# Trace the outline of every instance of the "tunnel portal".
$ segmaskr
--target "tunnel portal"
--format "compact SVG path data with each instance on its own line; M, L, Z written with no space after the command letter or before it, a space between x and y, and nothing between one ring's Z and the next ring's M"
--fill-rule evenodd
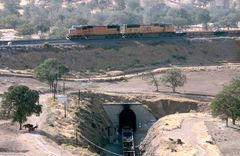
M136 116L135 114L131 109L127 108L127 109L125 108L119 115L119 132L121 132L123 127L128 126L126 127L131 127L135 133L136 129Z

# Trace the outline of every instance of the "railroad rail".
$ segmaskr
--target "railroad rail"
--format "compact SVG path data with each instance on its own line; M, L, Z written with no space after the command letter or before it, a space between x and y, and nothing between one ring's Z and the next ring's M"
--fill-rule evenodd
M4 41L0 41L0 46L18 46L33 45L42 45L47 44L54 45L67 44L71 44L71 42L65 39L33 39L29 40L12 40ZM12 44L9 44L10 43Z
M0 47L21 47L36 46L40 46L45 44L50 45L55 45L59 46L64 45L68 46L86 44L92 44L96 43L97 44L113 42L123 42L140 41L144 42L153 41L161 41L189 39L198 38L207 38L211 39L224 38L238 38L240 37L240 33L234 34L220 34L216 35L212 34L194 34L194 33L190 35L180 34L176 34L175 36L171 36L147 37L142 37L122 38L101 38L81 39L74 40L60 39L42 39L22 40L16 40L0 41Z

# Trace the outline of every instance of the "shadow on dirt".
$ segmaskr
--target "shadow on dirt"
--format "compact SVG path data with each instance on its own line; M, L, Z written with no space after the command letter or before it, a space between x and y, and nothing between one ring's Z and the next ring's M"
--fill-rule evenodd
M235 125L236 126L232 125L228 127L231 128L238 132L240 132L240 127Z
M3 152L7 152L20 153L26 153L30 150L16 150L5 148L0 148L0 153Z
M48 139L49 139L59 145L64 144L72 145L73 146L77 146L74 140L74 139L67 138L63 136L59 135L53 135L46 132L42 130L38 130L34 132L31 132L36 135L39 135L44 136Z

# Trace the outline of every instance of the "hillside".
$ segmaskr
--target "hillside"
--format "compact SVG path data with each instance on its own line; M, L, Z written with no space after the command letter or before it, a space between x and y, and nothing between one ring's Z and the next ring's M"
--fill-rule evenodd
M72 70L85 72L87 71L100 73L104 71L119 70L127 71L136 69L141 70L147 67L149 68L156 67L165 67L174 65L183 66L215 65L217 65L224 63L234 63L239 62L239 55L240 41L237 39L199 39L187 40L181 39L183 40L176 40L154 41L144 42L139 40L128 42L104 42L84 44L76 47L61 46L55 47L45 47L39 48L35 47L29 48L2 48L0 52L0 68L21 69L32 69L49 57L56 58L70 67Z
M179 7L183 5L192 5L204 7L214 7L218 6L221 7L228 6L235 7L238 2L239 4L239 1L237 0L200 0L163 0L166 5L173 7ZM63 6L67 4L73 3L77 4L82 3L89 3L95 0L62 0ZM20 0L20 5L23 6L24 6L28 4L33 1L37 4L40 4L44 2L44 0ZM115 5L121 0L98 0L99 3L109 3L113 5ZM138 1L143 8L146 4L147 3L143 0L136 0L134 1ZM157 1L162 1L160 0L154 0Z

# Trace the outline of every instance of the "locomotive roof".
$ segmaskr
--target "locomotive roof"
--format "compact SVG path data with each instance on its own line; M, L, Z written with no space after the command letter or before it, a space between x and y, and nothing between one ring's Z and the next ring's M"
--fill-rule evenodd
M101 27L116 28L118 28L122 26L123 25L114 24L112 25L73 25L72 28L74 29L83 28L88 29L86 28ZM173 24L159 23L153 23L149 24L141 24L143 25L139 24L122 24L125 25L130 28L138 27L143 26L152 26L150 25L159 26L166 26L171 25Z
M120 25L73 25L72 28L86 28L99 27L120 27Z

